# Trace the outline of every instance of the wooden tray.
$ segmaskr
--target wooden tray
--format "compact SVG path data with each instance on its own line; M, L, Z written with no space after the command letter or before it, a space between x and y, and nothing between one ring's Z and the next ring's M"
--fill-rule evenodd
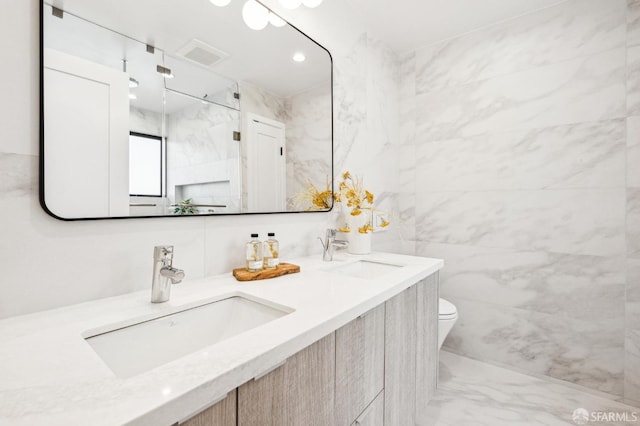
M245 269L247 268L237 268L233 270L233 276L239 281L248 281L269 279L288 274L296 273L300 272L300 267L297 265L286 263L280 263L276 269L266 269L256 272L250 272Z

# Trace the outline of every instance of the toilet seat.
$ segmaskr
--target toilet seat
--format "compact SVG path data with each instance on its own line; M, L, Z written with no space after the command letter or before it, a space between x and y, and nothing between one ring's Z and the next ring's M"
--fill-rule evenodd
M439 320L453 320L457 318L457 310L455 306L447 300L440 298L439 301L439 317L438 315Z

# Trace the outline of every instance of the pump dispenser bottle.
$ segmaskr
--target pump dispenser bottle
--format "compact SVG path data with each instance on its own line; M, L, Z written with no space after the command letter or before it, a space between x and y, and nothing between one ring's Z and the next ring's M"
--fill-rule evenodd
M255 233L251 235L251 239L246 245L246 267L247 271L252 272L257 272L263 269L263 256L262 243L258 239L259 235Z
M279 263L279 242L275 238L275 233L271 232L267 234L269 238L263 243L263 257L264 269L276 269Z

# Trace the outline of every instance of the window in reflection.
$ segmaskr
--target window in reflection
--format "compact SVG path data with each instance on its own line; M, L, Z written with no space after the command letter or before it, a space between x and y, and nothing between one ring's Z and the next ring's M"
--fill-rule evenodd
M162 197L163 168L162 166L164 152L162 138L158 136L148 135L139 133L131 132L129 142L129 174L130 196L137 196Z

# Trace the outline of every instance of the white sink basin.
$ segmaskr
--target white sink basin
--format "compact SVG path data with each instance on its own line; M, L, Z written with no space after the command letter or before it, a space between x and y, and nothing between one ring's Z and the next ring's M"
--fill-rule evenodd
M329 269L330 272L338 273L364 279L374 279L398 269L402 267L402 265L393 264L367 260L360 260L355 262L335 267Z
M291 308L269 306L241 296L234 295L223 299L168 315L87 337L86 340L114 373L119 377L126 378L147 371L216 343L237 335L293 312Z

